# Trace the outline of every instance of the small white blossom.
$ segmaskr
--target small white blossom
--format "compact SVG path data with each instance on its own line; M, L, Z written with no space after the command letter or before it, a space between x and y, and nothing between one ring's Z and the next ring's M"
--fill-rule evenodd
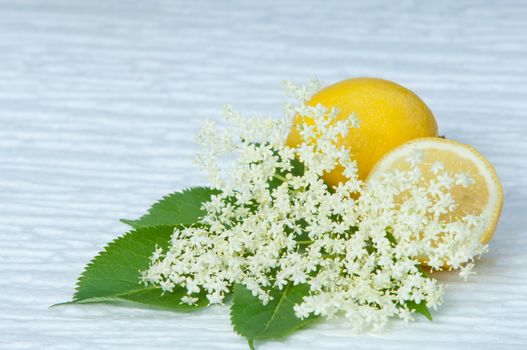
M432 173L436 175L443 171L444 169L444 165L443 163L439 161L435 161L432 166L431 169Z
M473 270L473 269L475 265L472 263L468 263L461 267L461 269L459 275L466 281L468 281L469 277L476 274Z
M347 119L350 121L351 125L351 127L355 128L359 128L360 124L359 120L356 115L355 113L351 113L353 114L349 115Z
M192 305L196 303L199 299L197 297L183 296L181 299L181 303L188 304L188 305Z
M470 186L475 183L475 181L470 175L466 173L461 172L457 174L456 173L455 182L456 184L465 187L465 188Z

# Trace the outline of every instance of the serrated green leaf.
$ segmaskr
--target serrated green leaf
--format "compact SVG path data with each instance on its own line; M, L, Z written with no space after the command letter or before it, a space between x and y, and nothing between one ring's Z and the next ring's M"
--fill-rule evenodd
M418 304L414 301L406 301L406 306L411 310L415 310L415 312L423 315L430 321L432 321L432 316L427 306L425 301L423 300Z
M167 250L173 231L173 226L154 226L136 229L113 241L98 255L89 263L79 278L77 284L77 289L72 302L77 304L122 301L132 302L157 307L181 311L191 310L197 307L204 306L208 303L205 297L201 295L197 306L190 306L179 302L185 294L185 290L179 287L172 292L163 294L160 288L153 286L146 286L140 282L140 272L149 268L150 258L157 246Z
M234 286L233 302L231 306L231 322L235 331L240 335L248 339L250 347L256 339L281 338L300 328L305 326L314 321L317 317L313 316L303 319L296 317L293 309L294 305L299 304L309 293L309 286L305 284L295 286L291 285L286 286L283 290L274 290L270 293L273 299L267 305L263 305L261 301L256 297L243 285L238 284Z
M189 225L195 223L199 218L205 214L201 208L202 204L210 199L212 195L221 193L217 190L214 190L208 187L193 187L180 192L174 192L164 197L153 205L145 215L136 220L130 220L122 219L121 221L135 228L162 225L169 225L173 226L180 225Z

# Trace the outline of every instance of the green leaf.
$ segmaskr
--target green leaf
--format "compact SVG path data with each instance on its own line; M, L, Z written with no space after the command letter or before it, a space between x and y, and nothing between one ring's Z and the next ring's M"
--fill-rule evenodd
M423 300L418 304L414 301L406 301L406 306L411 310L415 310L415 312L423 315L430 321L432 321L432 316L427 306L425 301Z
M121 221L135 228L162 225L189 225L194 223L206 213L201 209L202 203L209 201L212 195L219 194L219 191L206 187L194 187L180 192L175 192L164 197L152 206L145 215L136 220L130 220L122 219Z
M417 268L422 277L428 278L428 274L421 265L416 265Z
M386 237L392 246L396 246L397 245L397 241L395 237L393 235L393 229L390 227L389 226L386 230Z
M301 161L296 158L295 158L291 160L291 164L293 168L291 172L293 176L303 176L305 172L305 166Z
M237 284L234 288L233 302L231 308L231 322L235 331L240 335L246 337L252 349L254 340L284 337L292 332L313 322L317 317L313 316L303 319L297 318L292 307L302 301L305 296L309 295L309 286L305 284L295 286L291 285L286 286L283 290L272 290L270 294L274 298L267 305L263 305L261 301L256 297L243 285Z
M185 289L178 287L172 292L163 294L160 288L153 286L146 286L140 282L140 272L149 268L150 258L157 246L167 250L173 231L173 226L155 226L136 229L113 241L98 255L89 263L79 278L77 284L77 290L71 302L77 304L107 302L132 302L157 307L181 311L192 310L208 304L207 300L203 295L199 296L199 301L197 307L179 303L181 299L186 293Z

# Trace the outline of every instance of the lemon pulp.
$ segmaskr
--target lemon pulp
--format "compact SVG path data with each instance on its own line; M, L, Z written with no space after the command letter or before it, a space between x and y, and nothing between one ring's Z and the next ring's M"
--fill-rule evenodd
M434 176L431 169L432 165L436 162L440 162L448 173L452 175L461 172L470 176L474 182L469 187L457 186L452 188L451 193L457 205L456 209L441 219L448 220L457 220L466 215L483 215L485 219L485 224L481 229L480 235L482 243L487 244L494 234L503 205L503 191L495 170L488 160L471 146L455 141L438 138L420 138L406 143L390 152L377 163L365 181L366 189L370 182L378 178L386 172L396 170L408 170L410 165L406 160L416 149L423 153L423 161L420 167L422 174L421 181L427 181Z

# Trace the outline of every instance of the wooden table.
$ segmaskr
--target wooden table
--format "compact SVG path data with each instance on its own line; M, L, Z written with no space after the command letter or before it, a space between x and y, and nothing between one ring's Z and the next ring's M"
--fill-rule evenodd
M304 82L314 74L329 83L353 76L375 76L395 80L417 92L435 112L442 135L474 145L495 164L504 187L506 199L503 215L489 254L478 263L476 276L466 284L450 273L439 276L450 284L443 307L434 313L433 323L420 317L416 323L392 322L386 333L352 336L344 320L335 320L294 335L282 343L265 343L259 349L441 349L452 348L509 349L527 346L527 1L278 1L74 1L0 0L0 349L246 349L246 342L231 330L227 307L217 307L194 315L101 305L49 308L50 304L69 300L81 269L104 245L127 229L117 219L136 217L163 194L206 181L192 161L196 148L192 137L206 118L218 118L224 103L231 103L242 112L278 115L283 97L279 83L283 78Z

